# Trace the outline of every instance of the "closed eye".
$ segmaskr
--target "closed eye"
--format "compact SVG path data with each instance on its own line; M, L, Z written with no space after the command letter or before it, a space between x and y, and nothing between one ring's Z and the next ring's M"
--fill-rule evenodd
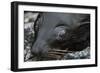
M59 27L64 26L65 28L66 24L59 24L55 27Z

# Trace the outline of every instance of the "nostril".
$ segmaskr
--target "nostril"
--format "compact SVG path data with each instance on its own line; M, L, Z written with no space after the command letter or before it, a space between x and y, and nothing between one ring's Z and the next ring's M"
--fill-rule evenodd
M33 55L39 55L39 50L36 48L32 48L31 52L32 52Z
M40 48L37 48L33 47L32 50L32 54L35 56L40 56L44 53L41 53L44 51Z
M35 44L33 45L31 51L33 55L38 55L40 51L39 46L37 43L33 43Z
M32 54L36 56L44 56L46 53L48 49L47 45L42 41L41 43L40 41L35 43L34 44L31 50Z
M38 46L37 48L34 44L31 50L32 54L36 55L40 53L39 52Z

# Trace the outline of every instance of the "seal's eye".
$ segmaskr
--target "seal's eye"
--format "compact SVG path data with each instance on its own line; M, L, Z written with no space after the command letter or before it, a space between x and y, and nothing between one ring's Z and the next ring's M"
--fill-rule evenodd
M65 35L66 31L64 30L62 30L58 32L58 36L61 37L63 37Z
M66 30L65 26L60 26L55 28L56 40L64 40L66 34Z

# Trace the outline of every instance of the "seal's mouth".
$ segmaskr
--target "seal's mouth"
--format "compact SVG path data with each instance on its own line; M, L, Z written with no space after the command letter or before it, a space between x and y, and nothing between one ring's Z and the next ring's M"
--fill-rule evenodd
M39 61L52 60L62 60L65 54L73 51L68 51L68 48L64 49L64 50L56 48L51 48L53 49L49 49L47 53L44 55L33 55L33 59L34 58L37 60L35 61Z

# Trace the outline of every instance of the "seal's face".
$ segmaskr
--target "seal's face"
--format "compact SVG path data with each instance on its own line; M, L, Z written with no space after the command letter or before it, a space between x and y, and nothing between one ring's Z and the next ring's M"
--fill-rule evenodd
M79 14L63 13L42 13L39 19L37 20L34 28L36 33L36 39L33 45L32 49L32 53L38 55L46 55L50 49L55 48L64 49L69 48L69 50L75 50L75 51L79 50L83 50L83 48L87 47L89 42L90 24L89 17L91 17L87 14Z

